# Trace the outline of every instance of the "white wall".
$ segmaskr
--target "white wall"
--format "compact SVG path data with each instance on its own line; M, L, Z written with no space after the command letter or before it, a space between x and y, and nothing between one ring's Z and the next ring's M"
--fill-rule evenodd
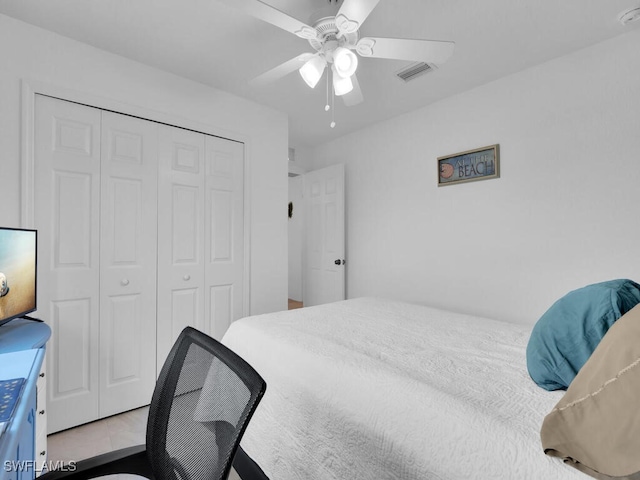
M287 219L283 213L287 198L287 150L288 146L287 117L282 113L226 93L97 49L55 34L0 15L0 185L3 207L0 211L0 226L20 226L20 164L21 81L39 82L119 103L133 110L142 109L158 113L153 117L174 118L179 126L202 125L224 136L246 141L246 154L250 165L251 233L251 314L286 309L287 287Z
M303 234L304 219L303 218L304 209L303 200L303 176L299 176L289 178L289 202L293 202L293 216L288 220L289 234L288 240L289 250L289 266L288 270L289 274L288 293L290 299L298 301L302 301L303 297L302 284L302 256Z
M311 171L314 159L314 149L311 147L303 146L301 147L295 147L295 164L297 168L303 171Z
M379 295L522 322L534 322L561 294L592 282L624 277L640 280L640 77L640 31L636 31L486 85L328 143L315 150L313 168L343 162L346 166L348 296ZM501 145L501 178L438 188L436 157L496 143ZM421 80L428 89L428 78Z

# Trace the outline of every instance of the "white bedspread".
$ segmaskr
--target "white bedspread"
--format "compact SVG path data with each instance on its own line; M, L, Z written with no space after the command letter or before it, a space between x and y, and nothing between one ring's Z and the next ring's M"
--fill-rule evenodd
M259 463L271 480L349 480L506 479L504 480L589 478L543 453L539 437L542 420L562 396L562 392L545 392L528 377L525 362L525 349L530 327L386 300L363 298L321 306L246 318L233 323L222 341L248 361L267 381L267 391L242 440L243 448Z

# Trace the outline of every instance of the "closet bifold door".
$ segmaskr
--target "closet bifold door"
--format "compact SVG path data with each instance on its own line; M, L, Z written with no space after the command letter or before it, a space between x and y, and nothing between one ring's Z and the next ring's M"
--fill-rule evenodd
M148 404L152 395L156 378L156 290L157 244L157 176L158 124L148 121L105 111L102 115L100 279L100 385L99 418L105 417Z
M48 432L52 433L150 403L156 377L156 361L157 169L158 124L44 96L36 96L35 145L35 225L38 230L38 315L52 326L52 338L47 347L48 382L47 387Z
M206 290L205 311L205 327L208 333L220 341L231 322L243 316L244 234L244 144L207 135L205 139L205 229L205 286Z
M220 340L233 320L243 317L244 239L244 145L238 142L167 126L161 126L159 154L158 227L158 370L163 364L170 349L178 335L185 326L192 326Z
M148 404L154 389L158 366L162 366L173 343L185 326L192 326L221 340L231 322L244 315L244 147L241 143L36 94L35 111L34 223L38 231L38 314L51 325L53 333L47 349L48 434Z
M205 144L204 135L179 128L161 125L159 129L158 176L158 222L157 357L158 370L164 363L173 343L184 327L191 326L200 330L204 330L204 185L204 166Z
M47 346L48 382L47 386L48 432L54 432L96 419L98 415L99 389L99 266L101 118L100 110L37 95L35 103L35 225L38 230L38 315L52 326L52 337Z

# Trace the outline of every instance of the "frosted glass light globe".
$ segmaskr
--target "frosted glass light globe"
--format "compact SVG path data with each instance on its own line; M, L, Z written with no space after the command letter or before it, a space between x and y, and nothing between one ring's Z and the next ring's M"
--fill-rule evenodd
M342 77L351 77L355 72L358 65L358 57L350 50L343 47L338 47L333 54L333 61L336 73Z

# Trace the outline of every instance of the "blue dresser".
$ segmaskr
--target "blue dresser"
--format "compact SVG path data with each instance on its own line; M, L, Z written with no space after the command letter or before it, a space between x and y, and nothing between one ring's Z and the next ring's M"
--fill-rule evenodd
M7 422L2 425L2 433L0 437L0 480L22 480L33 479L46 460L46 452L36 452L35 443L39 415L44 415L45 411L43 405L38 405L37 386L40 376L45 353L45 345L51 334L51 330L46 324L17 319L0 327L0 381L12 379L25 379ZM8 392L5 401L9 399L12 392Z

